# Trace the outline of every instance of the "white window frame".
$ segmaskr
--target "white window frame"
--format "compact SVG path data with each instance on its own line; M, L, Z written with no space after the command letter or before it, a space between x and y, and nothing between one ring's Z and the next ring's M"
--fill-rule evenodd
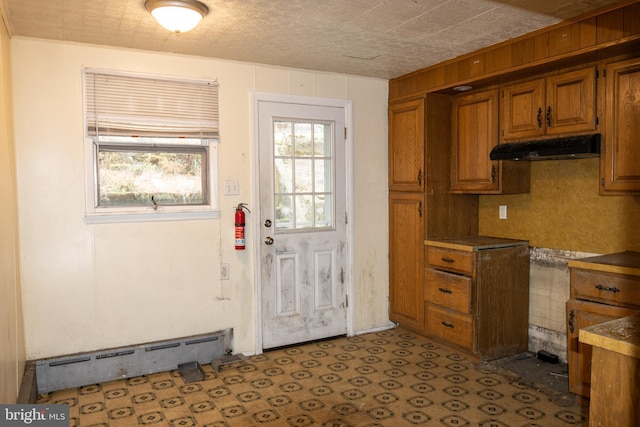
M220 218L218 195L218 139L202 139L202 145L207 147L207 163L206 167L208 183L207 194L208 203L197 205L167 205L126 207L97 207L97 154L96 137L87 134L87 125L86 86L85 81L86 71L134 76L146 78L161 79L165 77L119 72L90 69L83 69L83 78L84 167L85 175L85 222L90 224L97 223L130 222L142 222L188 220ZM176 81L195 81L192 79L177 79L172 77L165 78Z

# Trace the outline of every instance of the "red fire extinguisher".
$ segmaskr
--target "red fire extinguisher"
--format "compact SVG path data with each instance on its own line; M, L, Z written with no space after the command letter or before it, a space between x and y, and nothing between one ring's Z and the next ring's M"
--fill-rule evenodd
M235 250L245 250L245 215L244 210L250 212L245 203L241 203L237 205L235 216Z

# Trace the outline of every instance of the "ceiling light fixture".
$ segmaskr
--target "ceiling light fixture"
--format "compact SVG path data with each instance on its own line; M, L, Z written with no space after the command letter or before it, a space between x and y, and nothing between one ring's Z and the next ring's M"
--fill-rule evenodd
M208 12L208 9L206 5L196 0L146 0L145 7L158 22L161 25L168 30L177 33L187 32L195 27Z

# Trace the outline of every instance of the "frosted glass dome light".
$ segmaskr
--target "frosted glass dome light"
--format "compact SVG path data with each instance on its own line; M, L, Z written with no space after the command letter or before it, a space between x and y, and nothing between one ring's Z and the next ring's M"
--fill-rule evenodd
M177 33L186 32L194 28L208 12L207 6L195 0L146 0L145 7L158 22L161 25L168 30Z

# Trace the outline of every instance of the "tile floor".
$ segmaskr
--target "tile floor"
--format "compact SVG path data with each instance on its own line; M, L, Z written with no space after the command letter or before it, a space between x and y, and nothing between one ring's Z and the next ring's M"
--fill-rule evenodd
M276 426L306 426L313 425L333 427L414 426L584 426L588 424L586 408L573 404L560 404L542 391L519 383L511 377L480 369L463 355L443 345L400 328L348 338L344 337L271 351L222 368L217 374L210 365L203 366L206 375L203 381L186 383L177 371L154 374L54 392L41 396L38 403L66 403L70 405L71 426Z

